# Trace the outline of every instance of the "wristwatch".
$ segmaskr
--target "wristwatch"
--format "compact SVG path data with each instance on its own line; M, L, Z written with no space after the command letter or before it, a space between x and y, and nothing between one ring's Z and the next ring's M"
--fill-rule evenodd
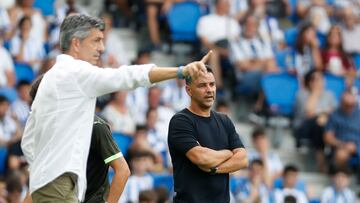
M218 169L218 167L212 167L214 168L210 168L210 173L212 174L216 174L216 173Z

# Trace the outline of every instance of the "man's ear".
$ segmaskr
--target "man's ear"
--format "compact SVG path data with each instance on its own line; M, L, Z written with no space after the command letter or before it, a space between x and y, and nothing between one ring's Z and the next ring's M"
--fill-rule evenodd
M76 38L73 38L71 41L71 43L73 47L75 52L78 53L80 52L80 40Z
M189 85L187 85L186 84L185 89L187 93L190 97L192 96L191 89Z

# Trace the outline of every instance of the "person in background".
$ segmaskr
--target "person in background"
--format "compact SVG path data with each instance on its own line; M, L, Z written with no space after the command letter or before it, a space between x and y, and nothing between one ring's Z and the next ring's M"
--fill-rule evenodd
M294 197L296 199L296 203L308 203L308 200L306 195L305 192L295 187L298 180L298 168L292 165L288 165L284 167L283 178L283 183L282 188L279 188L275 189L274 194L274 198L276 203L283 203L285 199L285 197L290 195Z
M14 71L14 63L10 53L9 52L3 45L4 35L5 35L3 30L0 27L0 56L1 60L0 67L0 87L14 87L16 80L16 79Z
M334 202L339 203L345 203L356 202L356 198L354 192L349 188L351 172L348 168L342 168L344 169L338 168L340 169L334 169L330 172L332 180L332 185L329 186L324 189L322 193L321 199L321 203L330 203Z
M248 155L248 157L250 161L255 160L261 160L262 162L263 167L265 171L268 175L266 176L270 179L267 183L269 187L273 184L268 183L271 183L282 175L283 171L283 164L280 159L279 155L274 151L271 151L271 144L264 128L258 127L257 127L253 130L252 135L252 143L254 147L254 150L249 150Z

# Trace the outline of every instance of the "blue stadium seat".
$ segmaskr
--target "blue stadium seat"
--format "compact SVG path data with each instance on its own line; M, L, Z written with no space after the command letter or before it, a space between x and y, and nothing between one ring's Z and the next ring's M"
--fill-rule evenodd
M167 14L167 18L171 33L171 37L172 41L176 42L178 41L193 42L197 41L196 30L197 23L201 15L201 9L199 4L195 2L180 2L182 3L177 3L173 5L171 9Z
M4 88L0 88L0 95L4 96L8 99L10 103L14 102L17 98L18 96L16 90L14 88L2 87Z
M291 13L289 17L288 17L290 21L294 24L298 24L296 23L300 20L299 19L296 12L297 1L299 0L290 0L288 1L291 9Z
M278 74L272 74L264 75L261 82L262 86L265 96L265 98L273 114L280 115L289 116L293 113L293 109L295 102L296 94L299 88L298 80L295 76L284 73Z
M286 49L280 50L275 52L275 58L277 65L280 69L281 71L285 72L289 69L287 68L294 68L294 57L295 51L290 48L291 49Z
M288 46L293 47L295 47L297 37L298 33L298 28L296 27L291 27L293 28L289 28L284 31L285 42Z
M127 152L127 150L131 144L133 140L133 137L117 132L113 132L112 134L114 139L122 153L124 157L126 156Z
M173 176L169 174L152 174L152 176L154 180L154 188L163 187L165 188L169 191L170 195L173 191Z
M7 149L3 147L0 147L0 174L5 174L6 168L6 163L7 153Z
M344 91L346 87L345 84L345 79L342 77L337 76L327 73L325 75L324 73L325 85L325 89L333 93L334 96L337 102L339 102L342 94Z
M3 43L4 48L5 48L9 51L10 51L11 43L11 41L9 40L4 40Z
M353 54L353 58L352 56L356 70L360 70L360 54L355 54L354 56Z
M49 15L55 16L55 5L54 7L55 0L35 0L35 1L33 6L41 11L44 16L51 16Z
M236 190L239 185L243 185L247 180L247 178L242 176L238 177L236 177L232 176L231 178L230 176L230 190L234 195L237 191Z
M15 63L15 71L17 82L22 81L22 80L27 81L31 83L34 80L35 76L34 72L33 72L32 68L29 64L23 63Z

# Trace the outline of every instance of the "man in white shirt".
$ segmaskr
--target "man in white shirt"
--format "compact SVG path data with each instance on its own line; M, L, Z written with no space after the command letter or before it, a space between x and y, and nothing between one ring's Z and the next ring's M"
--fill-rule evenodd
M196 28L198 36L200 40L202 45L208 50L213 50L213 54L211 59L209 63L213 69L217 88L218 91L223 88L223 84L222 79L225 72L229 73L227 79L232 80L231 76L232 76L233 69L228 62L229 52L228 48L228 44L229 40L233 40L239 37L240 33L240 27L238 22L234 18L230 17L230 0L215 0L215 12L211 14L204 16L200 18Z
M130 66L123 66L117 69L96 67L104 50L103 35L104 25L103 21L97 18L78 14L65 17L60 29L60 47L63 53L57 57L55 65L44 75L31 109L31 113L26 124L21 146L25 156L30 166L30 192L34 202L77 202L83 200L86 187L86 164L91 138L92 125L94 117L96 97L123 89L133 89L139 86L149 86L153 83L177 77L182 78L189 76L197 78L202 76L206 70L205 65L210 53L200 61L191 63L184 67L176 68L159 68L154 65Z

